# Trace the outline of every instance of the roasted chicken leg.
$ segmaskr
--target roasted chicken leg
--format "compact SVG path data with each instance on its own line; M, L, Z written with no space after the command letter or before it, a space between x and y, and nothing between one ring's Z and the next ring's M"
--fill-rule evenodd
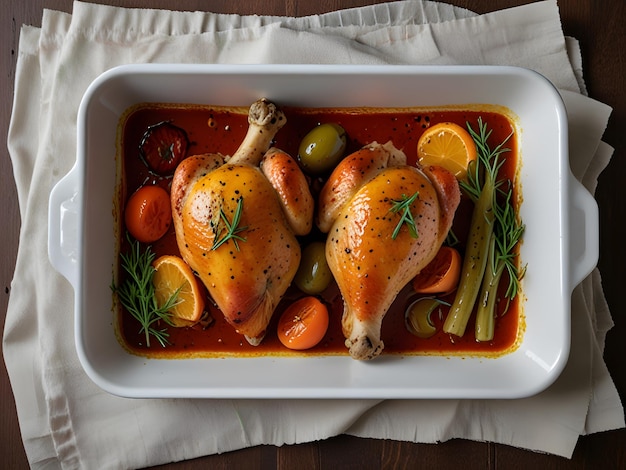
M262 341L272 314L291 282L299 265L301 254L296 236L308 233L312 227L314 204L306 179L293 158L276 148L269 149L274 136L286 121L284 114L267 100L259 100L251 106L248 119L249 127L245 139L231 158L213 154L189 157L178 166L171 184L172 211L177 242L181 255L203 282L227 321L254 346Z
M385 348L380 335L383 318L401 289L433 259L448 234L460 199L460 191L455 175L440 167L419 168L406 165L406 156L390 142L383 145L374 142L344 159L333 172L320 194L317 224L322 231L327 232L326 255L330 268L337 282L344 301L342 328L351 356L356 359L373 359ZM409 210L414 222L413 228L401 218ZM397 210L404 201L403 210Z

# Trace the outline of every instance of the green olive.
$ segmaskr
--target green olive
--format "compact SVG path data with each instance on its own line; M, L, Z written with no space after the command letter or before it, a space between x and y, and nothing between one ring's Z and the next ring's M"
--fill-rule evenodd
M325 252L325 243L321 242L312 242L303 249L300 265L294 278L294 282L299 289L308 294L318 294L324 291L330 283L333 277L327 262Z
M324 173L334 168L343 156L347 143L347 138L345 130L339 125L334 123L325 123L317 126L308 133L303 139L300 144L298 157L302 167L305 171L316 175Z
M433 323L430 315L439 307L442 305L442 301L431 297L425 297L415 301L409 306L405 312L405 324L409 332L418 337L423 338L428 338L434 335L437 331L437 329Z

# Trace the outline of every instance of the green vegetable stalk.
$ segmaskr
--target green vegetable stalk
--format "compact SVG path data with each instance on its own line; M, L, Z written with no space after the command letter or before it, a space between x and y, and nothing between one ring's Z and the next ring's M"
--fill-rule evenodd
M499 170L504 162L499 156L508 150L504 146L509 137L492 150L487 143L491 133L479 117L477 133L468 123L468 129L476 144L478 157L477 163L468 168L468 182L461 182L461 186L464 191L474 202L474 206L459 287L454 300L444 324L443 329L446 333L460 337L464 335L466 327L474 308L485 273L490 249L494 235L494 224L496 216L497 192L501 182L497 180Z
M477 341L489 341L493 339L495 327L495 309L498 286L503 272L504 265L496 260L495 237L493 237L490 245L484 277L481 288L476 318L475 329L475 337Z
M475 328L475 337L477 341L491 341L494 336L494 331L496 312L497 291L504 271L508 272L509 282L505 295L508 301L512 300L517 294L519 287L519 282L524 273L519 271L515 261L516 254L515 249L526 227L520 223L515 214L515 210L511 201L513 191L509 190L503 203L496 205L496 221L492 246L490 247L488 263L483 281L477 312Z
M487 263L489 248L493 234L495 181L488 175L479 197L475 204L472 216L471 226L462 268L460 281L455 298L444 324L443 329L446 333L461 337L464 333L475 304L480 288Z

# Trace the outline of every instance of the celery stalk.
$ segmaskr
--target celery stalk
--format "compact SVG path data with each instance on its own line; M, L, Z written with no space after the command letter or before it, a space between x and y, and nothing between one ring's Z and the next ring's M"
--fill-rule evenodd
M495 206L495 221L493 242L490 248L488 264L483 281L476 317L475 332L476 341L492 341L494 334L497 295L499 284L505 268L509 275L509 285L505 293L506 299L511 300L517 295L519 281L524 274L524 270L519 272L515 263L515 249L526 227L517 220L511 200L512 192L508 191L505 201Z
M443 332L460 337L464 335L466 327L473 310L481 285L487 263L489 248L493 235L495 183L488 173L486 180L479 197L475 204L472 215L472 219L461 274L460 282L456 295L443 326Z
M491 132L487 130L486 124L479 118L477 132L468 124L468 130L476 145L478 158L476 164L468 168L468 182L461 182L461 186L464 191L474 202L472 217L461 274L460 282L455 298L444 323L443 331L449 334L461 337L465 332L467 324L472 314L484 277L493 237L497 236L494 232L494 223L496 218L497 204L497 192L502 182L497 179L499 170L504 161L498 157L509 149L503 148L508 138L493 149L489 147L488 142Z
M494 338L495 322L495 309L498 286L504 269L504 263L497 261L495 237L494 237L490 246L488 259L480 294L476 317L475 330L475 339L480 342L490 341Z

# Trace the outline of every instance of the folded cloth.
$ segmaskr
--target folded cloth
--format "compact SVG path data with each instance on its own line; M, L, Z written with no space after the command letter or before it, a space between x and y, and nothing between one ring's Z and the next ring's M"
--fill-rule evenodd
M228 15L119 8L75 2L72 14L44 10L41 29L24 26L21 31L12 117L8 137L22 220L20 242L3 339L4 356L14 392L25 449L32 468L136 468L264 444L280 445L318 440L340 434L421 442L438 442L456 438L490 441L570 457L580 435L624 427L624 413L617 392L602 358L605 334L613 326L597 270L575 289L572 301L572 351L563 375L550 388L536 396L519 400L131 400L109 395L94 385L85 375L76 356L72 334L73 294L71 287L49 264L47 254L47 201L51 188L71 167L75 159L76 114L82 95L91 81L107 69L120 64L152 62L223 63L505 64L531 68L548 77L562 93L569 115L572 142L570 160L575 175L593 193L599 174L609 162L613 150L601 140L611 108L585 97L577 40L563 37L556 0L551 0L480 16L462 9L430 1L401 1L301 18Z

